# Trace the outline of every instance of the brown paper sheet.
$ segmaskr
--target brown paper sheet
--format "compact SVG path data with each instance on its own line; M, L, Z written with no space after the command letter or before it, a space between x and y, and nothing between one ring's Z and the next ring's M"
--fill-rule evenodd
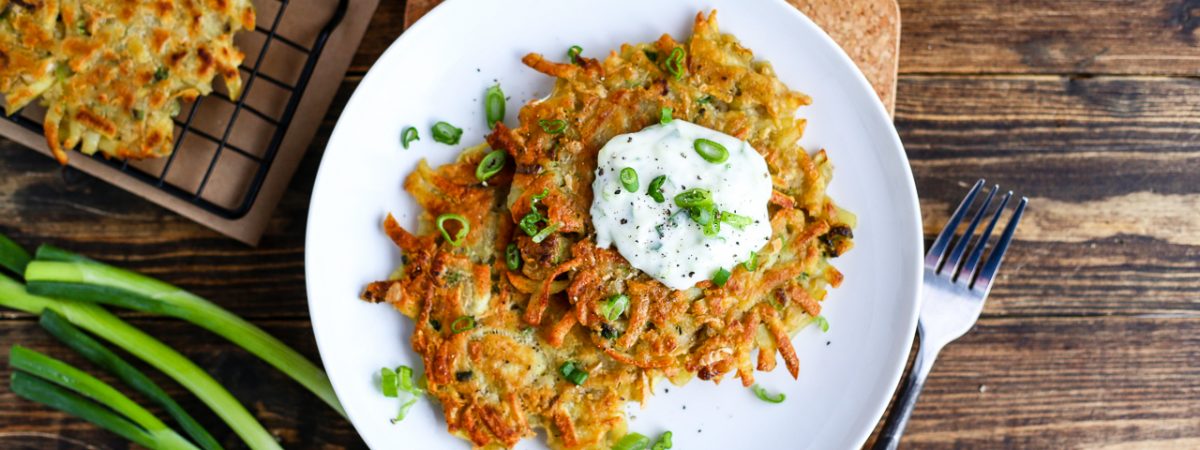
M788 0L788 2L802 11L827 32L841 46L864 73L873 86L888 112L894 116L895 99L899 56L900 28L900 9L896 0ZM410 0L406 3L405 24L406 29L443 0Z
M154 185L78 153L71 153L69 165L152 201L224 234L251 245L256 245L268 221L336 93L379 0L350 0L346 14L330 35L321 54L257 194L248 209L244 209L254 176L278 126L291 95L287 87L295 87L307 58L303 50L312 48L320 31L335 13L338 2L334 0L290 0L284 9L279 0L255 0L259 29L270 29L278 19L277 36L266 48L259 70L261 74L244 93L246 107L233 118L234 103L222 98L225 88L215 81L217 95L204 96L196 108L189 132L181 134L181 129L176 127L176 139L180 141L169 170L164 173L167 158L130 162L131 166L154 178L161 176L164 188L194 193L204 183L199 197L219 208L243 213L231 218L208 211L189 200L177 197ZM261 54L268 35L260 31L243 31L234 38L246 56L242 72L244 82ZM0 120L0 134L49 156L44 137L9 121ZM42 111L36 107L28 107L19 113L40 123ZM187 121L192 113L192 104L185 104L178 120ZM227 136L228 145L217 154L220 140ZM207 183L203 181L212 164Z

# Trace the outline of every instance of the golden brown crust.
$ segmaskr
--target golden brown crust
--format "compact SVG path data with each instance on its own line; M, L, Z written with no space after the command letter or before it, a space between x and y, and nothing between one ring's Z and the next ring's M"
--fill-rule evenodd
M551 448L607 448L624 433L624 402L645 400L651 382L664 377L681 384L693 377L718 382L731 371L747 386L753 383L753 371L775 369L777 353L794 378L801 367L789 337L819 314L827 286L840 284L842 275L826 261L851 247L850 220L824 194L832 170L823 151L811 156L797 145L805 124L793 114L810 99L783 86L766 63L757 60L731 36L718 33L714 15L699 14L692 38L681 43L666 35L652 43L623 46L603 61L580 57L577 63L554 62L534 53L522 59L532 69L556 78L553 95L522 107L516 129L499 124L487 138L489 147L507 152L513 162L485 185L474 179L473 171L486 148L465 150L457 162L434 169L422 162L404 184L423 208L418 234L407 233L389 216L384 229L404 254L404 264L396 279L369 284L362 296L371 301L386 301L417 322L411 343L425 364L430 393L442 404L449 429L481 448L510 447L539 428L547 430ZM589 213L597 151L612 137L656 123L662 107L673 107L675 117L744 138L763 154L773 175L774 189L769 208L773 237L758 253L756 271L738 264L724 287L705 281L685 291L674 291L632 267L616 250L596 248ZM471 231L463 247L450 246L430 224L444 213L458 213L469 219ZM539 242L516 226L529 213L546 218L536 228L556 227ZM663 67L666 58L676 47L686 54L684 74L677 79ZM566 361L590 373L584 385L573 385L558 372ZM615 318L605 316L604 304L617 293L629 297L628 309ZM517 271L506 268L504 250L512 243L524 261ZM568 125L563 133L547 133L538 123L543 120L563 120ZM476 328L457 330L453 322L472 316Z
M6 1L0 7L0 91L5 95L5 111L11 115L39 96L50 112L43 121L48 146L58 161L65 164L68 150L78 146L87 155L99 151L111 157L134 159L164 156L173 150L174 117L180 110L179 102L212 92L211 79L220 72L233 99L239 97L242 80L237 68L245 56L233 46L233 35L240 30L254 28L254 10L249 0L146 0L119 2L103 0Z

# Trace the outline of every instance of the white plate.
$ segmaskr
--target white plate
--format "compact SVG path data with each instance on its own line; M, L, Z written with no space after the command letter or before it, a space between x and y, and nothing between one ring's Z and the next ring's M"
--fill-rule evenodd
M357 300L365 284L386 277L398 263L399 254L380 229L385 213L394 212L403 226L413 227L417 211L413 198L402 190L402 182L422 157L435 165L451 161L461 148L482 141L485 131L481 100L484 90L498 79L509 96L507 123L514 124L521 104L549 93L552 80L521 65L520 58L531 51L562 59L568 46L579 43L587 56L601 57L625 42L651 42L665 32L685 40L697 11L717 9L721 31L734 33L756 56L771 61L783 82L815 99L799 113L810 120L803 142L807 149L826 148L836 168L830 191L836 201L859 216L854 249L833 262L846 274L843 286L831 293L823 307L831 326L827 334L810 326L793 339L803 367L796 382L783 369L755 375L760 384L789 395L783 404L763 403L732 378L719 385L697 380L680 389L663 382L644 410L632 404L630 429L651 436L672 429L677 448L849 448L861 446L878 420L897 383L912 340L918 308L922 238L916 192L903 148L888 116L862 74L826 34L784 1L708 0L624 0L599 2L584 0L451 0L440 6L403 34L376 62L346 107L327 147L313 193L306 246L306 270L311 317L323 362L354 426L373 449L413 449L470 448L465 442L448 435L439 407L426 398L400 424L390 424L399 404L379 394L378 368L406 364L420 370L420 360L410 348L411 322L389 307ZM429 128L440 119L465 128L461 146L450 147L432 141ZM410 124L419 128L422 139L407 151L400 147L401 130ZM545 448L541 438L522 442L517 448Z

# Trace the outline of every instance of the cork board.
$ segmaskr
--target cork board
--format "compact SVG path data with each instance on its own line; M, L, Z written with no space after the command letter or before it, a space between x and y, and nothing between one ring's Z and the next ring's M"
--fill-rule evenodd
M846 52L870 81L889 114L894 114L899 55L900 29L900 9L896 0L787 0L804 13L829 34ZM404 21L407 28L438 4L442 0L409 0L406 4Z
M178 213L215 230L250 245L256 244L334 97L379 0L349 0L344 14L330 33L312 67L308 84L298 84L310 54L316 54L317 38L323 28L337 17L338 0L255 0L258 28L235 34L235 43L247 55L241 69L245 87L241 109L225 92L223 82L215 81L213 94L200 97L196 102L183 104L175 129L176 149L173 157L131 162L123 169L73 151L69 155L69 165ZM9 120L0 120L0 135L50 156L40 125L33 130ZM31 104L17 113L32 122L41 125L44 109ZM267 155L272 139L278 139L275 155ZM291 122L285 126L285 110L292 107ZM252 82L249 73L258 72Z

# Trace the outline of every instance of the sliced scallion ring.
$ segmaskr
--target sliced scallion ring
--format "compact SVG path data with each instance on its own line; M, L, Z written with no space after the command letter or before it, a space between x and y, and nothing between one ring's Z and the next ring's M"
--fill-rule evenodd
M531 241L535 243L540 243L544 240L551 234L555 232L560 226L557 222L546 227L531 237Z
M432 128L433 139L438 142L449 145L457 145L461 137L463 130L443 121L438 121Z
M487 125L489 128L493 128L497 122L503 121L506 109L506 104L504 94L499 85L499 83L488 88L485 94L485 110Z
M691 188L675 196L674 201L677 206L684 208L698 208L711 207L713 204L713 197L711 191L701 188Z
M569 59L572 64L576 64L578 62L578 58L582 51L582 47L578 45L573 45L567 50L567 55Z
M509 243L505 251L506 261L506 265L509 269L514 271L520 269L521 265L521 258L519 249L515 243Z
M756 251L751 251L750 258L743 263L743 267L748 271L755 271L758 266L758 255Z
M622 185L625 189L631 192L636 192L639 187L638 173L631 167L626 167L620 171L619 178Z
M453 321L451 325L451 332L456 334L476 328L476 320L471 316L460 316Z
M662 192L662 187L667 179L667 175L661 175L654 178L649 185L647 192L647 195L653 198L657 203L661 203L665 201L665 198Z
M727 269L723 268L719 268L713 275L712 282L719 287L723 287L729 279L731 274Z
M702 158L711 163L723 163L729 158L729 151L722 145L716 142L706 139L701 138L694 141L693 145L695 150Z
M670 107L662 107L660 111L660 124L664 125L671 122L673 119L673 109Z
M739 230L751 224L753 221L750 217L744 216L726 211L722 211L720 215L720 222L727 223L739 229Z
M610 322L618 319L626 310L630 301L629 297L623 294L618 294L607 299L604 303L600 305L600 313Z
M414 127L406 127L402 133L401 139L402 145L404 149L408 149L411 142L419 140L418 130Z
M567 126L567 121L560 119L551 120L543 119L538 121L539 126L541 127L543 131L549 134L559 134L564 132Z
M756 396L761 400L771 403L781 403L786 399L786 395L784 393L780 393L772 395L759 385L755 384L751 388Z
M504 151L500 150L493 150L487 153L478 165L475 172L476 177L480 182L485 181L498 173L504 168L506 161L506 155Z
M457 247L462 245L470 229L469 223L464 216L457 214L441 214L436 220L436 225L445 240L453 246ZM459 223L460 227L454 238L451 238L449 233L445 227L445 221L455 221Z
M682 79L686 73L685 62L686 54L682 47L677 47L672 50L665 63L667 71L678 80Z

